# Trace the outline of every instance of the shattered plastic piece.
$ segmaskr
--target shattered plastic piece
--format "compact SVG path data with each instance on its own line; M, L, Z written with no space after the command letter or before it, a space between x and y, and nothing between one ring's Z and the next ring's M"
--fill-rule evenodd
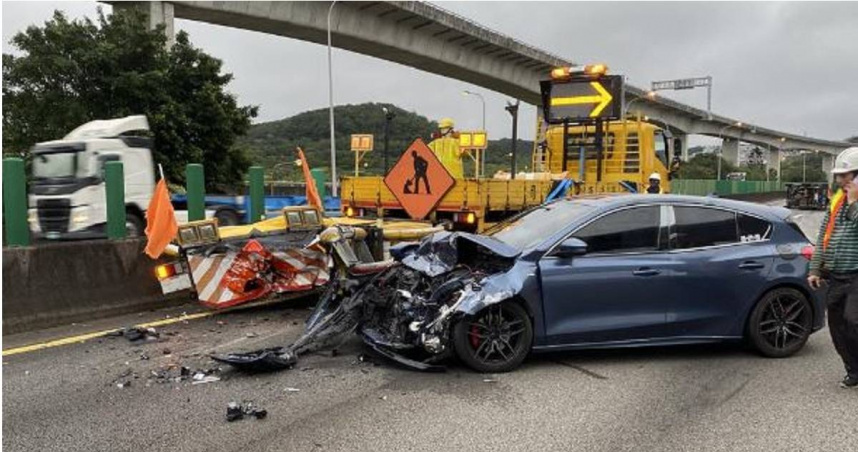
M393 352L369 340L364 336L365 343L371 347L374 351L387 358L405 366L417 370L429 372L445 372L446 368L443 366L429 364L407 358L399 354Z
M288 392L299 392L300 390L299 388L289 387L283 389L285 390L283 391Z
M159 338L158 332L154 328L126 327L107 334L107 336L124 337L131 342L135 342L146 339L147 340L151 339L153 340Z
M263 409L255 409L255 408L248 412L247 414L255 417L260 420L265 418L266 416L267 418L267 410Z
M226 418L228 422L232 422L236 420L242 419L244 414L242 408L237 402L231 402L228 404Z
M243 404L240 404L236 402L230 402L228 405L226 418L228 422L231 422L242 419L246 416L254 417L260 420L267 417L267 410L255 407L252 402L247 402Z
M297 362L297 357L295 353L282 347L275 347L244 353L233 353L225 355L210 355L213 360L231 365L241 370L256 372L264 372L288 369L294 366Z
M221 380L219 377L212 375L208 375L202 374L202 377L198 378L196 376L201 374L196 374L192 383L192 385L203 384L217 382Z

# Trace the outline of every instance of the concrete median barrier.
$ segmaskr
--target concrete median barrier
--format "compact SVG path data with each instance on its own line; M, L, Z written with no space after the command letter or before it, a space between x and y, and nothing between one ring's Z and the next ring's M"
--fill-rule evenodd
M3 333L8 334L143 310L178 304L188 301L185 294L173 297L164 297L153 274L154 261L143 254L144 241L139 239L95 241L41 244L37 246L3 249Z

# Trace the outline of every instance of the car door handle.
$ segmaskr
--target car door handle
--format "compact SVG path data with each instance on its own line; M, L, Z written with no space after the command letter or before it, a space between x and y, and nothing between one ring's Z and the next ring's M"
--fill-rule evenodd
M741 269L746 270L761 269L765 267L766 266L762 263L754 261L748 261L741 263L738 267Z
M650 268L644 267L637 270L633 271L633 275L636 276L655 276L660 274L661 272L658 270Z

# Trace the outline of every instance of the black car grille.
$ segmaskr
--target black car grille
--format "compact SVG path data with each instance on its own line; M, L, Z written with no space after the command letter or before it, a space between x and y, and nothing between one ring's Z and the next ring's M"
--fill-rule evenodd
M70 214L71 208L69 199L44 199L37 201L37 208L39 223L42 232L67 232L69 227Z

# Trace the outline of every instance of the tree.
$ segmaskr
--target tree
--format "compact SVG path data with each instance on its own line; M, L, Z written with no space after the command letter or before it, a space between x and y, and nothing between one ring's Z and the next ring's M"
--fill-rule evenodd
M291 162L296 159L295 146L302 146L312 168L327 168L330 164L330 149L328 108L305 112L276 121L254 124L246 135L238 140L238 144L247 149L255 164L260 164L265 167L268 177L279 180L302 181L304 176ZM353 105L335 106L338 173L342 175L354 174L354 157L349 148L349 135L354 134L374 134L374 150L364 156L361 175L383 175L383 153L384 107L395 114L390 127L388 166L392 167L400 156L416 138L422 138L427 144L437 130L437 123L423 116L387 103L365 103ZM505 138L498 140L489 140L486 156L486 175L493 175L496 170L510 170L511 139ZM532 141L520 140L517 149L517 168L521 171L531 164ZM473 174L473 159L464 157L465 174Z
M717 167L719 156L713 153L706 153L700 152L681 165L677 177L680 179L717 179ZM736 167L721 157L721 169L722 179L728 173L736 171Z
M822 169L822 162L823 156L818 153L810 153L804 154L798 153L794 155L787 156L781 165L781 180L788 182L802 182L806 171L806 182L823 182L827 181L827 175Z
M854 135L856 136L852 136L846 139L845 141L850 142L848 143L858 144L858 135Z
M243 149L233 145L236 139L247 132L259 107L238 105L235 96L225 90L233 75L222 72L222 62L192 45L186 32L177 33L175 45L167 49L163 28L148 30L142 12L128 9L105 16L99 9L97 23L89 19L69 21L59 10L42 26L31 26L10 40L20 55L3 54L3 152L26 155L29 148L37 142L60 138L76 127L88 121L140 114L147 115L154 140L153 159L163 165L168 181L183 184L185 163L201 163L205 166L207 188L215 190L223 190L240 184L250 162Z

